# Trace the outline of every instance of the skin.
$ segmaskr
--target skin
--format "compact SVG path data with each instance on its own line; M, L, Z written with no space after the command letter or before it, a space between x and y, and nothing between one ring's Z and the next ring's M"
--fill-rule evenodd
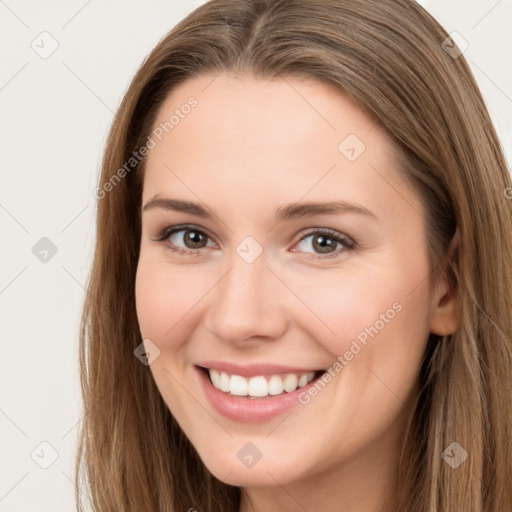
M399 453L428 333L449 334L458 327L454 298L445 280L430 287L423 207L418 195L398 173L390 139L383 130L338 90L312 79L286 78L271 81L225 74L195 77L173 90L160 110L155 126L164 121L192 95L199 104L147 155L142 202L143 206L156 196L197 202L215 212L211 219L155 207L142 212L142 234L136 282L136 306L142 337L150 339L161 351L150 367L161 395L208 469L221 481L242 487L242 511L391 511ZM192 366L203 359L244 363L268 362L310 368L327 369L348 350L356 336L376 322L396 302L402 308L307 405L296 405L289 414L263 423L247 424L228 420L211 408ZM275 223L274 210L289 203L320 202L341 200L367 208L377 217L356 213L319 214ZM321 259L314 228L330 229L350 237L356 244L355 250L333 243L335 256ZM190 222L210 235L204 248L187 247L184 230L162 241L155 241L164 228ZM337 148L348 134L356 134L367 148L352 162ZM264 249L261 255L249 265L236 251L237 246L249 235ZM247 442L253 443L263 456L249 469L236 456ZM180 254L169 249L174 244L194 254Z

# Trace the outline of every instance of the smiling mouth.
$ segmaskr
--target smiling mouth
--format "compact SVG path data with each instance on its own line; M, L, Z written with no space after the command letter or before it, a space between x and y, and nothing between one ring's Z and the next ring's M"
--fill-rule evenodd
M210 368L198 367L201 371L206 374L213 387L229 396L251 399L264 398L270 398L274 396L278 396L293 392L304 387L321 376L326 370L322 370L299 373L293 373L262 375L255 376L248 378L238 375Z

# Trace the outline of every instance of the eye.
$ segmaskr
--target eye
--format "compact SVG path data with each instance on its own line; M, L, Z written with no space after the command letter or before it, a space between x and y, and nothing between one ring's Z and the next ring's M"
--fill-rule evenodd
M351 250L355 248L355 242L345 235L336 231L324 229L325 230L318 230L310 233L301 239L296 245L301 252L309 253L313 252L319 257L329 257L336 256L344 250Z
M183 225L179 226L173 226L164 228L154 240L160 242L165 242L167 247L171 250L181 255L191 255L198 256L202 254L202 250L211 247L216 247L216 245L205 231L192 225ZM356 248L356 244L352 239L345 235L336 231L328 229L318 229L311 232L305 236L294 246L299 249L292 249L292 252L300 252L309 253L310 257L323 258L334 257L347 250L352 250Z
M168 241L169 243L168 248L181 254L186 254L199 253L201 249L209 247L215 247L215 245L210 239L209 235L193 226L176 226L171 228L165 228L158 236L156 240L161 242Z

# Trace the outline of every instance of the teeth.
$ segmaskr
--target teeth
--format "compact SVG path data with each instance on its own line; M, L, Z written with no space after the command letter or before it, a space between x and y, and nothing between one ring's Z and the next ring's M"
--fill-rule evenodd
M247 394L254 397L263 397L268 395L269 391L269 387L266 378L261 376L262 377L255 377L251 378L248 382L248 390Z
M283 383L282 379L278 376L275 376L275 375L270 378L268 383L269 393L271 395L277 395L283 393Z
M289 393L290 392L295 391L297 388L298 383L298 379L297 375L293 374L288 374L285 378L283 382L283 386L285 391Z
M225 392L230 392L230 379L227 373L223 372L221 374L220 372L219 383L219 389Z
M244 378L236 375L232 375L230 381L230 389L231 394L238 396L246 396L248 393L248 381Z
M232 375L213 369L209 369L209 374L214 387L224 392L237 396L262 397L270 395L278 395L284 392L290 393L297 389L305 386L314 379L315 372L310 372L302 374L289 374L283 377L277 375L273 375L268 378L264 376L258 376L247 379L238 375Z
M302 375L298 380L298 387L300 388L306 386L308 383L308 379L307 375Z

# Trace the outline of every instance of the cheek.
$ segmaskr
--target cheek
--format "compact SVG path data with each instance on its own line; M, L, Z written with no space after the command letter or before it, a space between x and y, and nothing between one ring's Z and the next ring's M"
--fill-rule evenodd
M414 380L429 335L429 307L430 293L425 275L429 266L419 258L414 262L406 261L398 263L381 261L379 265L369 266L359 269L353 268L342 273L331 272L319 275L308 283L304 282L296 288L298 294L309 307L311 313L295 316L303 331L308 332L310 338L320 344L332 355L333 362L342 355L344 368L359 376L368 375L368 371L381 369L390 381L398 384L397 375L403 388L405 380Z
M151 339L163 350L173 349L173 340L180 339L176 334L189 322L195 308L208 289L208 282L192 277L179 268L172 268L167 265L141 257L137 270L135 286L136 307L139 324L142 336Z
M352 271L338 277L331 275L317 279L315 285L303 285L300 292L303 299L322 321L312 315L294 316L302 331L307 331L311 339L332 355L331 375L335 378L327 385L329 395L318 392L323 398L312 395L303 398L319 404L325 403L325 395L330 397L329 413L336 427L329 431L333 438L342 435L350 448L360 447L382 433L405 411L404 406L415 390L418 374L428 337L428 311L429 291L426 281L412 290L424 276L421 268L414 265L366 266L363 272ZM316 428L326 428L319 419ZM328 461L331 456L328 451L324 455ZM339 408L336 413L332 407L333 403ZM353 425L359 425L355 431Z
M142 337L156 340L160 339L165 330L170 328L172 319L170 316L174 314L175 310L170 302L172 295L168 294L167 286L157 276L150 266L140 260L137 270L135 286L135 294L137 315ZM169 315L164 315L164 311L168 311Z
M142 338L151 340L160 350L160 354L151 364L150 369L159 392L170 410L178 413L177 421L188 431L195 426L187 423L181 412L187 410L188 398L179 384L183 377L181 373L186 356L186 340L190 333L190 322L193 317L194 307L206 291L198 288L200 282L198 278L191 283L180 269L171 269L169 265L144 256L142 252L137 269L135 288L136 311Z

